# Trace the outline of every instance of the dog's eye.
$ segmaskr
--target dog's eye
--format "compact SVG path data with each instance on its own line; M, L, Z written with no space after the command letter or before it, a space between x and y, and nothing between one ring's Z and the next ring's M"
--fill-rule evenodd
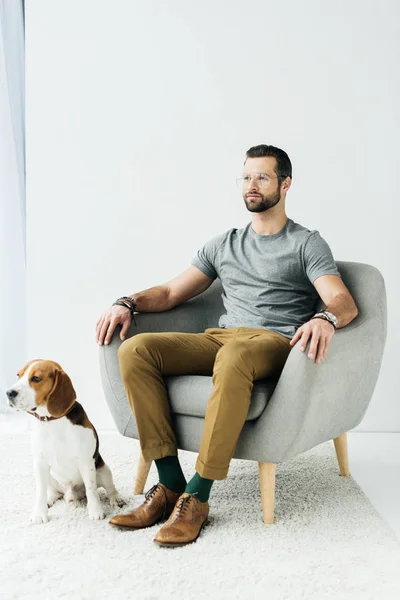
M31 381L37 383L41 381L41 378L37 377L38 376L33 376L31 379Z

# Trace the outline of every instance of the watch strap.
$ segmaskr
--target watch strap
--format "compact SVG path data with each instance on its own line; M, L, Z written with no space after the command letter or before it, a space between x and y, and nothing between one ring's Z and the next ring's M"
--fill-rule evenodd
M311 319L319 318L328 321L334 328L336 331L336 326L331 319L327 316L323 314L315 314Z

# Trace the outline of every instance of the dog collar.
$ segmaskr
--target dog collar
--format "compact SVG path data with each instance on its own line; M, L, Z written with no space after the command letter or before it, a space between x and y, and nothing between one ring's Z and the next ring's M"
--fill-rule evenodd
M72 405L72 406L70 410L65 414L58 417L51 416L49 417L45 415L46 416L41 416L39 415L35 412L31 411L27 411L27 413L32 415L36 418L41 421L45 421L45 422L59 419L65 416L71 412L74 407L76 402Z

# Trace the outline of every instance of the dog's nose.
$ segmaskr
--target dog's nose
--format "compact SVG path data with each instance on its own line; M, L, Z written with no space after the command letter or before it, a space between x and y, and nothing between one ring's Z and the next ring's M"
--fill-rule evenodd
M10 389L6 391L6 394L9 399L11 399L15 398L18 394L18 392L12 389Z

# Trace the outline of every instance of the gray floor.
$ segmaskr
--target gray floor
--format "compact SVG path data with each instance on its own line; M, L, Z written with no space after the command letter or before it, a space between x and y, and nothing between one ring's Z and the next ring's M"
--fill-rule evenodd
M377 510L396 534L400 542L400 433L373 433L351 432L348 435L349 467L350 473L363 490L366 495ZM0 415L0 435L24 433L28 432L27 415ZM114 435L115 432L103 432L99 429L99 433Z

